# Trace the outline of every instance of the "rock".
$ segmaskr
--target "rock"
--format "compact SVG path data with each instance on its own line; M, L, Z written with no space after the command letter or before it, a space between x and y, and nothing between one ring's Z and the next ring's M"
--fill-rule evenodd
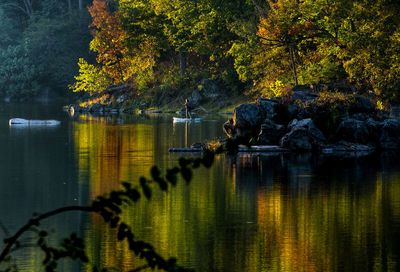
M379 143L380 141L380 147L383 149L399 149L400 147L400 121L397 119L387 119L382 122L382 124L381 133Z
M292 130L293 128L298 127L305 128L309 133L312 138L313 136L314 141L317 142L326 142L326 139L324 135L314 124L311 118L307 118L307 119L298 120L296 119L292 120L288 125L288 129Z
M288 129L291 131L284 136L280 141L280 145L283 147L289 148L293 150L310 150L315 149L322 145L326 143L326 139L323 133L317 128L315 126L311 118L300 120L295 119L291 121L288 125Z
M298 106L293 104L292 104L290 105L289 105L287 109L288 113L288 119L291 120L295 119L298 114L300 110Z
M259 97L257 100L256 104L260 107L264 115L264 119L269 119L271 120L276 117L276 107L278 104L279 103L275 100L262 98Z
M297 86L293 88L293 92L291 100L293 102L297 100L303 102L305 102L313 100L318 97L318 95L314 93L311 93L312 89L311 88L305 89L295 88L299 86Z
M352 102L349 111L352 113L376 113L375 104L370 101L370 100L359 95L355 95L354 97L355 101L353 104Z
M233 120L233 125L237 128L235 129L244 130L250 130L261 125L266 118L265 109L264 107L254 103L247 103L239 106L234 109Z
M74 113L80 112L82 111L81 107L77 104L70 104L68 107L68 112L72 115L74 115Z
M90 112L95 113L99 112L103 107L99 104L97 103L95 103L91 105L89 109Z
M351 118L347 118L340 123L334 137L337 141L341 141L341 140L355 143L366 144L370 141L370 137L368 129L365 122Z
M383 124L384 123L376 121L372 118L368 118L364 123L366 125L369 135L369 143L377 144L379 141Z
M311 137L306 129L301 127L295 127L280 140L280 146L284 148L288 148L292 150L304 150L308 151L312 150L314 145L314 141L312 137Z
M124 94L122 95L118 97L117 97L115 101L119 104L123 103L126 99L128 97Z
M221 91L218 85L214 80L206 79L204 80L202 80L198 86L198 88L200 91L203 97L210 99L215 99L221 96Z
M356 113L352 115L351 116L350 118L362 121L366 121L367 119L371 118L371 115L370 114L362 113Z
M258 139L258 143L262 145L275 145L279 144L279 141L281 137L285 134L286 130L285 126L281 125L279 125L268 119L261 125L260 135L259 133Z
M194 90L196 91L193 91L189 98L190 104L191 107L195 107L199 106L203 99L204 99L203 97L198 90Z
M227 135L227 136L231 138L232 137L236 134L236 130L234 124L233 125L233 120L232 118L230 119L223 124L223 130Z
M400 106L393 106L391 109L390 114L391 116L396 117L400 117Z

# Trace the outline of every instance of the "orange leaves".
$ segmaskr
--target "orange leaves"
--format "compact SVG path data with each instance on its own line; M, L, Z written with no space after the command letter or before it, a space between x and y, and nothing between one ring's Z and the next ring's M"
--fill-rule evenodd
M113 79L117 85L119 83L123 80L121 62L127 52L127 48L124 45L124 40L126 36L126 33L123 29L119 20L119 13L117 12L112 13L107 6L107 2L98 0L93 0L93 6L88 8L93 20L92 24L89 26L96 28L94 32L94 38L90 45L90 49L98 53L97 60L98 63L103 65L103 69L109 77Z

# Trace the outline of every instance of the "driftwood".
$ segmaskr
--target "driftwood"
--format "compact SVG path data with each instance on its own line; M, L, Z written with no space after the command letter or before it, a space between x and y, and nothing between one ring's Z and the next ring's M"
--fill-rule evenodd
M259 152L280 153L284 153L289 152L289 150L278 146L266 145L261 145L257 146L246 147L242 146L237 150L241 153L251 153ZM174 153L194 153L201 152L204 150L201 148L194 148L188 147L190 148L171 148L170 147L169 152Z
M247 153L258 152L270 152L272 153L274 152L285 153L290 151L288 149L277 146L271 145L254 145L250 147L239 147L238 151L241 152Z
M12 126L22 127L35 126L57 126L61 124L61 122L57 120L30 120L19 118L14 118L9 120L9 125Z

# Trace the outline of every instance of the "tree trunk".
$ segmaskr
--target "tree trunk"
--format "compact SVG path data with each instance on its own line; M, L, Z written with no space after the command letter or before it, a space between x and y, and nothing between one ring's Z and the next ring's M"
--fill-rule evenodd
M295 81L295 85L298 85L298 80L297 76L296 65L294 57L294 50L291 46L290 49L290 54L292 66L293 73Z
M184 53L181 49L179 52L180 65L181 75L185 75L186 71L186 60L185 51Z
M79 10L80 11L84 10L83 9L83 5L82 0L79 0L78 4Z

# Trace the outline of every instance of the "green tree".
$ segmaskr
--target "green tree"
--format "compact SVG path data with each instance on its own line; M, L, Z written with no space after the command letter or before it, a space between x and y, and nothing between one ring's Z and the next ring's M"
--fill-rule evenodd
M29 39L22 45L10 45L5 49L0 49L0 94L13 99L23 97L29 97L37 94L40 89L39 81L40 69L32 63L29 57L30 43Z

